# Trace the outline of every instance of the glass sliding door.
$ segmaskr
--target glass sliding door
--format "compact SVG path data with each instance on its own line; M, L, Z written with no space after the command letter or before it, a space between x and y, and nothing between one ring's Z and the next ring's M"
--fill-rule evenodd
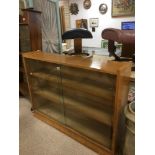
M36 60L27 59L26 62L27 65L29 82L31 90L32 97L33 107L34 110L44 114L53 119L62 123L64 123L64 113L63 106L62 93L61 84L60 67L56 64L44 62Z
M65 120L66 125L79 132L91 139L111 149L112 137L112 125L113 109L115 86L115 80L116 80L115 76L98 72L75 68L64 66L61 67L62 82L64 102Z

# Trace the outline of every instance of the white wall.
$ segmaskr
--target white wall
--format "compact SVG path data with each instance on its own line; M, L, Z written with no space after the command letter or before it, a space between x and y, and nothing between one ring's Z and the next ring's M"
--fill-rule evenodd
M135 21L135 19L134 17L114 18L111 17L111 8L112 0L91 0L92 5L91 6L89 10L84 9L83 4L84 0L69 0L69 3L77 3L79 8L79 11L77 15L71 15L70 13L71 21L71 28L75 28L76 27L75 22L76 19L87 19L88 21L88 28L92 33L93 37L93 39L83 39L82 44L84 45L82 46L95 47L101 47L101 39L102 41L101 33L103 29L110 27L114 28L118 28L121 29L121 22L124 21ZM89 26L89 18L99 18L99 27L95 28L95 32L92 32L92 29ZM108 8L108 10L106 14L102 15L99 11L99 6L102 2L103 3L107 4Z

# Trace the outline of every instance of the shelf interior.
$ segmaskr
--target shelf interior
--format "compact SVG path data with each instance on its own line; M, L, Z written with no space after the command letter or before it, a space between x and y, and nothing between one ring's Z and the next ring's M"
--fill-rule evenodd
M109 113L108 113L102 109L98 108L94 108L90 105L87 104L87 105L84 103L76 101L75 99L73 100L69 98L65 98L64 101L65 109L72 111L74 111L80 113L84 115L101 123L105 124L109 126L112 126L112 115Z
M35 109L51 118L60 122L66 125L93 140L111 149L112 137L112 127L113 129L112 121L114 110L115 86L115 82L116 80L115 76L95 72L94 74L91 72L80 69L75 70L74 68L67 67L63 66L59 66L56 64L52 64L45 62L38 61L26 60L27 64L29 80L31 84L33 100Z
M96 109L91 106L87 105L86 105L83 103L78 102L75 100L73 100L69 98L65 98L64 101L65 111L66 109L68 110L80 113L91 119L95 120L106 125L111 126L112 126L112 115L111 113L107 113L104 109L98 108L96 108ZM46 100L48 100L53 104L62 105L62 98L57 94L53 92L50 92L46 90L38 90L40 91L36 91L33 93L39 96L40 96Z
M86 115L81 115L81 113L75 113L77 114L75 117L74 112L72 112L67 110L65 113L65 119L63 112L60 110L61 108L57 106L54 106L46 101L46 103L40 105L36 110L42 113L55 120L67 125L68 126L73 129L82 134L83 134L89 138L90 138L109 148L111 147L111 136L112 130L110 127L104 126L104 125L91 120L86 117L84 116Z
M91 120L86 117L80 113L76 113L76 116L75 113L67 110L65 115L65 119L66 125L67 125L73 129L79 132L101 144L109 148L111 147L112 133L112 128L105 126L104 125Z
M34 101L34 106L35 110L36 110L48 116L48 117L53 119L62 123L64 123L64 115L63 106L60 101L59 104L55 104L55 102L52 102L45 98L43 98L40 96L38 95L40 94L33 94L34 98L35 96L33 103Z
M100 88L94 85L89 84L89 85L85 83L71 80L72 79L66 79L62 78L62 82L62 86L81 91L85 93L87 93L91 95L103 98L103 100L108 100L112 103L114 99L114 93L110 88L108 89L103 88L105 87ZM46 74L48 73L38 72L32 72L34 73L30 73L32 77L33 76L37 78L40 78L44 80L47 80L51 82L60 82L61 80L61 79L57 77L59 76L54 75Z

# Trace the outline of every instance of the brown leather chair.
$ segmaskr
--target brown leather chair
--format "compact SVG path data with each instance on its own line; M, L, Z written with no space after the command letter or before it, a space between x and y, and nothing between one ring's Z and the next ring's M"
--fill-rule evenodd
M103 39L107 39L108 41L108 50L110 54L111 55L115 57L115 60L120 61L126 61L130 60L134 61L135 47L135 31L133 30L123 30L112 28L107 28L102 31L102 35L101 33ZM115 54L116 49L115 42L122 43L122 48L121 57L119 57L119 56Z

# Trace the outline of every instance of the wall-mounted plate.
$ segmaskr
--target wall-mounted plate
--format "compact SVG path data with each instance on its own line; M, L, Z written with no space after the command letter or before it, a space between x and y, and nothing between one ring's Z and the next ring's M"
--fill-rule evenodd
M83 3L83 5L85 9L89 9L91 6L91 1L89 0L85 0Z
M108 8L106 4L104 3L102 3L101 5L100 3L99 10L101 14L105 14L107 12Z

